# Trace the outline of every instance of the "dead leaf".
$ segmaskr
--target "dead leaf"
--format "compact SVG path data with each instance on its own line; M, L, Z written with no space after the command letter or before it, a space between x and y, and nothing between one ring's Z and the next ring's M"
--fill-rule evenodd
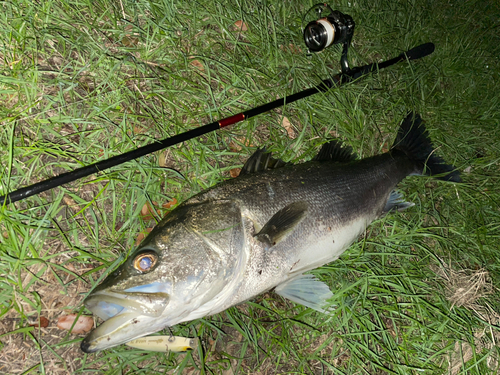
M59 329L67 330L71 330L71 333L76 334L84 333L88 332L93 328L94 322L93 318L90 316L80 315L79 317L78 314L71 314L65 315L59 317L57 325Z
M149 203L150 202L146 202L142 208L140 214L141 218L145 221L148 221L154 218L156 214L155 210L153 209ZM158 206L156 202L152 202L154 206Z
M151 232L153 228L151 227L152 228L148 228L144 231L139 233L139 234L136 239L135 244L135 246L138 246L142 241L145 238L146 234Z
M191 65L197 68L202 71L204 71L204 66L199 60L195 59L190 62Z
M40 316L38 320L35 321L30 323L29 326L47 328L49 324L49 320L46 318L42 316Z
M166 209L170 209L171 207L176 205L177 204L177 200L175 197L173 200L163 204L162 207Z
M234 168L230 170L230 176L233 178L238 177L241 171L241 168Z
M234 25L236 30L243 31L247 31L248 29L247 25L244 21L240 20L239 20L234 23Z
M287 117L283 116L281 118L281 124L285 129L287 132L287 134L290 139L294 139L296 138L295 131L291 123Z

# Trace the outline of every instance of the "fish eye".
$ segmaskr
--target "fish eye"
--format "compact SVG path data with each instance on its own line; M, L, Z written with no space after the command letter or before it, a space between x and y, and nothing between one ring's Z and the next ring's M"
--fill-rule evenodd
M158 259L157 253L150 251L146 252L144 252L137 255L136 256L133 262L133 267L137 270L143 273L145 273L151 271L152 269L156 264Z

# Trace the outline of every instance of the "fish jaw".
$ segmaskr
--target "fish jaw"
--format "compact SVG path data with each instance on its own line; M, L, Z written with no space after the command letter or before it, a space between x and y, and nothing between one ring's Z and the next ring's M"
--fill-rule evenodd
M86 353L91 353L119 345L148 334L153 333L159 330L155 323L157 317L143 316L136 312L125 312L117 315L107 320L91 332L82 342L80 346L82 351ZM138 331L136 325L140 325L145 328Z
M134 312L142 315L156 317L160 316L165 309L169 302L169 295L166 293L150 293L130 292L102 291L90 295L84 302L86 307L101 319L106 320L115 316L123 312Z
M234 285L242 281L238 279L226 285L219 294L212 298L208 298L208 303L199 305L178 300L171 300L167 303L163 312L159 314L155 313L148 316L140 314L144 308L143 303L117 297L117 293L103 292L89 297L85 302L86 307L96 315L104 319L103 323L91 332L81 343L81 350L87 353L92 353L126 343L130 341L185 321L189 321L221 311L226 308L226 300L231 297Z
M170 300L168 294L159 292L155 293L133 292L127 291L105 290L94 293L87 298L84 302L85 306L95 315L104 320L102 324L91 332L81 343L81 350L87 353L90 353L125 343L131 340L156 331L157 327L151 328L164 311L169 304ZM154 329L148 333L148 329Z

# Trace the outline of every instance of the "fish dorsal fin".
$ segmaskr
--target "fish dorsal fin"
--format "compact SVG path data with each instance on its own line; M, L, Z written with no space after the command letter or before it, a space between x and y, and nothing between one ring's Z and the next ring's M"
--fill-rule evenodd
M319 280L314 275L308 274L303 274L279 285L275 288L275 292L285 298L297 303L311 308L320 312L327 313L333 309L326 306L329 299L333 298L333 294L328 286Z
M255 234L256 239L266 244L269 248L277 244L301 222L307 212L308 202L299 201L290 204L278 211L262 228L259 233Z
M312 160L317 161L325 161L348 162L356 160L357 156L352 150L351 146L342 146L341 141L333 140L323 145L321 149L318 153Z
M279 159L272 158L271 153L267 152L265 148L262 149L259 149L247 160L242 169L239 175L248 174L271 169L279 168L288 164Z

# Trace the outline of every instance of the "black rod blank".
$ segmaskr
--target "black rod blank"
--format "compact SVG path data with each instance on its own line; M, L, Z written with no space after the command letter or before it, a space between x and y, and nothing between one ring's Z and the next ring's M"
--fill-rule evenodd
M392 59L379 63L374 63L354 68L345 73L341 73L329 79L323 80L319 85L273 101L229 117L188 131L124 153L77 169L73 171L67 172L14 191L0 197L0 204L11 203L24 199L28 197L107 169L154 152L208 133L258 115L271 110L296 101L320 92L324 92L332 88L338 87L368 74L406 60L415 60L431 54L435 48L433 43L424 43Z

